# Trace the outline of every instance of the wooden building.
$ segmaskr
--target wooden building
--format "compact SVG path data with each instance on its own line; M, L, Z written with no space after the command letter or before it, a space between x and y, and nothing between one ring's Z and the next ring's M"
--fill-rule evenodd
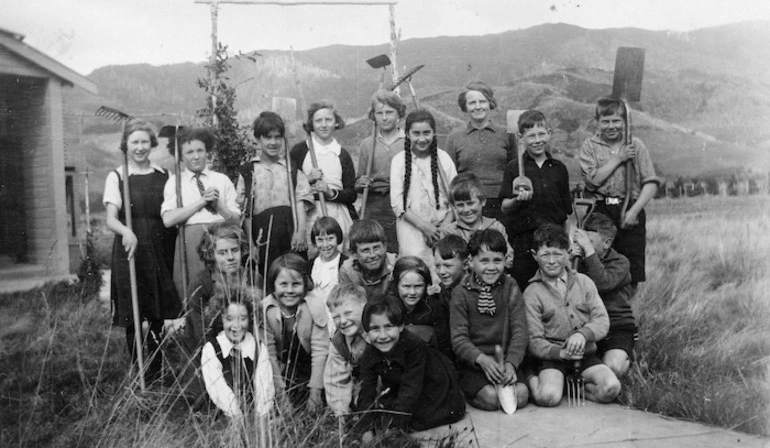
M79 260L77 247L78 197L76 192L78 164L68 158L66 147L64 90L77 87L96 94L98 89L93 82L25 43L23 35L0 29L0 280L11 281L24 278L50 279L59 278L70 273Z

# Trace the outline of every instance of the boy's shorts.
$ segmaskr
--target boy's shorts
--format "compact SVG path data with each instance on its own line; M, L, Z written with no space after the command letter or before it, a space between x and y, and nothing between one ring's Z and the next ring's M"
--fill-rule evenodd
M546 369L555 369L561 372L565 377L570 375L574 372L573 361L558 361L552 360L532 359L532 363L534 368L534 373L537 374ZM578 374L593 366L602 364L601 360L595 354L585 355L581 362Z
M619 349L626 352L631 362L634 362L634 356L635 336L636 330L633 328L623 328L621 329L611 329L606 337L600 341L597 342L597 357L602 358L607 351L614 349Z
M481 368L462 363L458 365L457 369L459 379L460 387L467 400L475 398L479 391L484 387L488 385L494 385L487 378L484 372ZM523 383L525 377L523 375L521 369L517 369L517 383Z

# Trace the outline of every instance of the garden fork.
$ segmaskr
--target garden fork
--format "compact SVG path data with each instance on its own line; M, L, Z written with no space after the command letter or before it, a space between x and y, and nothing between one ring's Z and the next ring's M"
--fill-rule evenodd
M573 364L573 373L566 378L567 397L568 407L585 406L585 382L580 374L581 364L581 360L575 360Z

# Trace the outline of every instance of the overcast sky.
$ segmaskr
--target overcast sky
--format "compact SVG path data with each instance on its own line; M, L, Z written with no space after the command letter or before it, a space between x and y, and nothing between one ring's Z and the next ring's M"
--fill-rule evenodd
M26 35L26 42L83 74L101 66L113 64L146 63L157 65L205 59L210 48L210 6L189 0L0 0L0 27ZM564 22L587 28L635 27L656 30L683 31L748 20L770 20L770 0L400 0L396 8L396 21L403 39L449 35L479 35L526 28L544 23ZM281 6L221 4L219 18L219 38L233 51L263 49L305 49L334 44L378 44L388 42L388 6Z

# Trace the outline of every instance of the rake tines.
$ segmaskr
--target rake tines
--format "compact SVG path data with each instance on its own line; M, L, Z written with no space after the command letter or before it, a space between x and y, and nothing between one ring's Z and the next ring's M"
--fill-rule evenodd
M581 364L580 360L575 360L573 367L574 369L572 374L568 376L566 381L567 395L567 401L569 407L585 406L585 383L580 373L580 368Z
M119 122L128 121L134 118L134 117L116 109L106 106L101 106L96 110L95 115Z

